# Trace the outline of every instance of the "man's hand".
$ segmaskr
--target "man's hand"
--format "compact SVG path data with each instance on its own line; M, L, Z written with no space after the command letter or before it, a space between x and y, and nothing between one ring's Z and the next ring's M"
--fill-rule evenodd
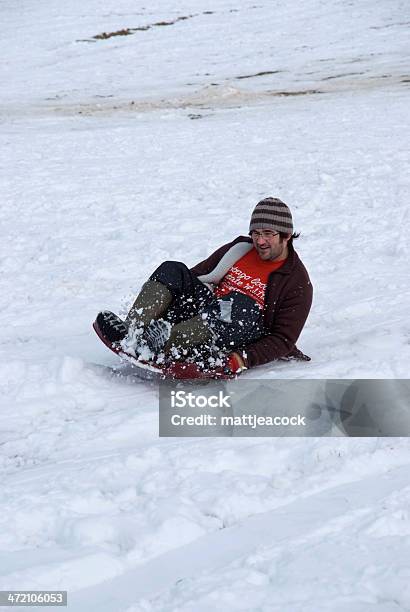
M237 353L233 352L228 355L227 360L225 366L229 371L238 376L243 370L247 369L244 361L242 357Z

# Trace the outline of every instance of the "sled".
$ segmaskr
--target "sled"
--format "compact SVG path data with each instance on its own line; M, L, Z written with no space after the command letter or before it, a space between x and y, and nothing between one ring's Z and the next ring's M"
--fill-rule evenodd
M113 343L105 337L96 320L92 325L96 333L105 346L115 353L122 359L132 364L135 375L145 380L211 380L220 379L224 380L235 378L234 374L221 368L213 370L203 370L196 363L180 361L163 364L147 361L141 359L124 350L119 343Z

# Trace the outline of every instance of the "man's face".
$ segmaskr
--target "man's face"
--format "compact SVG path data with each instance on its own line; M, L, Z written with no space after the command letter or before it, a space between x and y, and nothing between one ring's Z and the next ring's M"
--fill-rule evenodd
M265 261L273 261L283 259L287 257L287 243L291 235L289 233L286 238L282 238L279 233L274 231L260 229L262 230L253 230L251 233L253 244L260 258Z

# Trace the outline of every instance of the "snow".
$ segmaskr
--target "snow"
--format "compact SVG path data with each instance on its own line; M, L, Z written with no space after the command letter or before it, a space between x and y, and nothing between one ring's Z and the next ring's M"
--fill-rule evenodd
M313 358L309 363L270 364L247 373L248 378L408 378L410 355L408 244L410 174L409 143L408 7L405 1L336 0L293 3L216 0L152 2L147 8L129 1L49 3L1 1L0 79L3 86L0 107L1 194L0 291L0 466L2 477L0 524L0 589L68 589L69 610L115 612L239 610L391 612L410 609L408 548L410 540L409 447L407 438L269 438L158 438L158 388L135 380L124 366L116 376L117 361L90 329L96 313L105 308L124 314L143 281L163 259L177 259L193 265L222 244L247 231L250 212L259 199L271 195L290 203L300 238L295 245L311 275L315 291L313 308L298 345ZM149 29L98 41L95 35L151 25Z

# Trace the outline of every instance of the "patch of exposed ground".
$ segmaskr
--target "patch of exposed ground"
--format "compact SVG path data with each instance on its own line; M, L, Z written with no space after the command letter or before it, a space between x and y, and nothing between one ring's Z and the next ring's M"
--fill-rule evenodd
M248 79L262 76L271 75L283 72L282 70L275 70L273 71L263 71L248 75L242 75L235 77L237 80Z
M204 115L202 111L212 111L219 109L240 108L246 106L263 104L273 97L292 97L313 95L325 93L317 89L271 91L259 92L246 91L227 86L208 86L197 92L187 96L156 100L132 100L127 102L109 103L94 103L74 105L66 104L54 107L55 111L62 114L78 114L86 116L100 113L123 112L131 111L144 113L153 111L185 110L192 111L187 115L190 120L201 119L210 113Z
M134 35L137 32L144 32L156 27L170 26L182 21L188 20L203 15L213 15L217 11L206 10L199 13L180 16L174 19L166 21L166 20L136 27L129 27L110 32L103 32L95 35L87 39L79 39L75 42L95 42L101 40L106 40L114 37ZM229 9L228 13L235 13L239 12L239 9ZM257 6L252 6L250 9L261 8Z
M117 36L126 36L131 35L138 31L146 31L155 27L164 27L174 25L175 23L193 18L196 15L188 15L186 16L180 16L173 20L167 21L161 21L151 24L144 26L133 28L128 28L112 32L105 32L96 35L91 38L98 40L105 40Z
M165 27L173 25L179 22L184 21L203 15L210 15L214 14L214 11L203 11L202 13L192 14L180 16L174 19L166 21L167 20L160 21L142 26L122 29L110 32L103 32L95 35L88 39L80 39L76 42L95 42L99 40L106 40L113 37L124 36L129 36L134 34L137 32L143 32L158 27Z
M409 87L410 76L404 72L397 74L354 74L337 75L332 79L318 75L318 88L298 86L286 88L274 87L257 90L241 88L234 85L237 77L228 78L222 83L206 84L201 87L196 83L196 91L157 98L153 97L124 99L109 91L104 94L97 93L86 101L75 100L77 92L63 91L45 99L43 103L30 110L24 106L8 108L6 112L16 115L29 113L42 114L56 113L68 116L78 115L89 116L125 112L146 113L158 111L187 111L187 117L192 120L203 119L219 109L236 109L273 103L273 99L307 97L313 100L322 95L330 95L341 92L359 93L368 90L390 87Z
M320 80L325 81L330 80L343 78L351 76L359 76L365 74L365 72L352 72L350 73L345 73L324 77Z
M268 92L268 95L273 96L283 97L284 96L293 96L312 95L325 93L324 91L313 89L307 89L307 90L285 91L280 91Z

